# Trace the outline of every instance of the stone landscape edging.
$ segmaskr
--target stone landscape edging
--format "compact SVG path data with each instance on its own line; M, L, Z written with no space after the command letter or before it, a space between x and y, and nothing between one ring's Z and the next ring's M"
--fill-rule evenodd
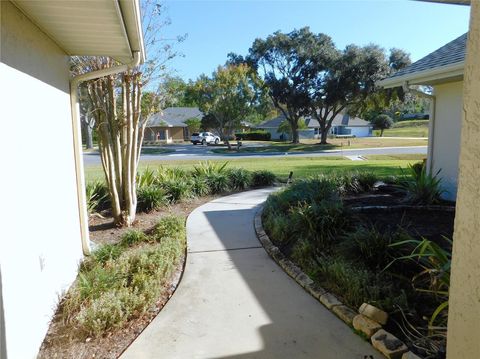
M274 245L264 230L262 222L263 204L256 211L254 218L254 229L258 239L268 254L280 267L306 291L349 326L353 328L353 321L355 317L364 316L353 309L342 303L336 296L317 284L295 264L291 261L282 253L278 247ZM380 345L373 341L378 340L375 333L382 333L382 336L392 338L400 342L400 346L406 347L406 345L396 337L384 330L381 324L374 322L378 327L374 329L369 339L370 344L387 358L394 359L422 359L410 351L399 352L395 350L389 350L388 346ZM371 320L365 317L367 320Z

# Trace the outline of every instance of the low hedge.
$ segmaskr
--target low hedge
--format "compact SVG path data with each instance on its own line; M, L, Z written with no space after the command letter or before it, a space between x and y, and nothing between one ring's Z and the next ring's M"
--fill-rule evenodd
M236 133L235 136L237 140L252 140L267 141L271 140L271 135L269 132L265 131L250 131L252 132Z

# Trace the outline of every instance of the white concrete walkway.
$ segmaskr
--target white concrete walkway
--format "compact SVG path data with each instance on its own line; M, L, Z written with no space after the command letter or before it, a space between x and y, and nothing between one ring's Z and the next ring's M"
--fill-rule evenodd
M272 190L262 189L228 196L210 202L193 211L187 222L188 257L184 275L178 289L162 311L125 352L121 358L125 359L162 358L228 358L249 359L258 358L287 359L308 358L327 359L334 358L348 359L381 358L382 356L306 292L277 266L266 253L256 238L253 226L254 213Z

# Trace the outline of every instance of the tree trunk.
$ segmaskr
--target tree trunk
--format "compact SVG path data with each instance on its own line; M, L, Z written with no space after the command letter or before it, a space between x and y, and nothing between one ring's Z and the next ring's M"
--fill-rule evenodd
M92 149L93 147L93 130L87 123L85 131L86 137L86 149Z
M323 129L320 134L320 140L321 138L320 144L327 144L328 131L325 129Z
M289 124L291 124L292 139L292 143L294 144L298 144L299 142L298 124L298 118L297 121L293 121Z
M383 137L384 129L382 128L381 130L380 137Z
M112 203L112 215L116 226L131 226L135 219L137 203L136 192L136 178L140 151L145 129L145 123L140 123L141 85L141 74L130 71L121 76L121 85L122 107L121 111L116 111L119 104L117 97L116 76L108 76L100 81L93 81L88 85L89 97L97 111L95 111L95 123L99 137L99 145L105 177Z

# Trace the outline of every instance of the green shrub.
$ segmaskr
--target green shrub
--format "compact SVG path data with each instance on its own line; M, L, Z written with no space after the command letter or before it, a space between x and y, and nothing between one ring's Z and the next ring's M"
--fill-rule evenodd
M103 264L110 260L113 260L118 258L123 252L123 248L115 244L104 244L98 248L93 251L91 255L95 262Z
M373 270L382 270L387 264L391 262L394 257L394 252L391 247L392 243L402 242L412 238L404 231L400 228L393 232L385 231L380 231L377 227L369 225L362 225L354 231L345 234L338 250L342 255L355 261L359 261L363 263L369 268Z
M157 181L157 175L155 171L149 168L147 168L143 171L138 173L136 181L137 183L137 188L141 188L148 187L155 185Z
M140 246L126 247L125 244L137 244L145 238L139 233L125 235L122 239L123 245L105 245L94 252L90 258L86 260L87 264L81 266L76 283L69 291L62 306L63 313L67 322L71 322L74 326L90 336L99 336L112 329L123 327L127 321L134 317L140 316L156 303L165 285L184 254L185 246L185 235L184 220L172 216L163 218L155 229L156 238L160 243L150 244L146 243Z
M163 206L167 204L169 198L165 190L155 185L151 185L147 186L141 187L137 190L137 211L143 212L147 212L158 209Z
M193 184L190 180L182 178L174 179L163 180L160 184L161 188L164 190L167 197L169 201L173 203L178 202L185 199L192 198L194 195Z
M317 259L318 266L317 279L327 288L333 292L341 295L347 305L357 308L364 302L371 303L388 312L396 308L397 305L404 309L408 308L407 294L395 285L395 279L383 273L375 273L368 270L358 263L354 263L339 257L322 257Z
M266 170L259 170L253 172L252 175L251 183L252 187L260 187L271 186L275 183L276 177L276 176L273 172Z
M307 240L311 243L317 254L329 249L338 242L339 237L351 226L350 222L350 218L347 214L343 205L340 201L336 202L323 200L317 203L307 204L301 204L295 207L290 210L290 225L292 228L290 231Z
M192 183L192 190L195 196L201 196L199 197L205 196L210 194L210 188L205 178L203 177L194 177Z
M203 162L200 162L198 165L194 166L193 173L195 177L205 177L209 175L219 174L222 173L226 173L227 170L226 167L228 164L228 162L223 163L223 164L207 161Z
M398 188L406 193L405 201L412 204L419 205L431 205L441 202L441 195L446 192L442 187L442 179L438 177L440 170L434 175L426 173L426 169L423 165L420 172L418 166L409 165L409 178L399 183Z
M156 241L161 241L167 238L175 238L178 236L184 236L185 232L185 219L181 217L177 216L169 215L171 216L166 216L160 219L160 220L154 228L153 235Z
M297 239L292 236L291 233L292 226L291 225L290 220L287 216L277 212L272 212L267 215L263 215L263 225L265 229L269 234L273 242L279 245L285 245L292 241Z
M205 175L205 179L209 188L211 193L216 194L225 192L229 190L229 178L227 174L228 173L220 172L215 172Z
M146 234L141 231L137 230L129 230L123 234L120 241L120 245L123 246L128 247L136 245L144 242L148 242L149 238Z
M252 131L248 132L238 133L235 134L235 138L238 140L249 140L266 141L270 141L271 137L270 133L266 131L260 131L256 130L258 131Z
M311 277L315 276L317 272L317 265L314 259L314 249L312 245L309 241L303 240L298 240L293 247L291 255L293 261L301 267L305 273Z
M318 176L294 182L292 185L274 193L269 196L266 202L265 209L265 213L268 213L271 208L282 213L287 213L290 208L298 206L301 203L310 204L326 200L329 201L339 201L339 196L337 184L329 178L324 176Z
M398 261L403 262L407 261L412 262L418 267L418 273L411 280L413 288L418 292L423 294L432 296L439 304L433 311L430 316L429 323L430 334L435 334L435 332L443 326L446 327L448 312L447 314L449 296L451 265L452 254L451 250L446 250L438 244L427 239L418 240L416 239L411 239L400 242L393 243L391 247L396 250L400 248L400 252L410 249L411 251L409 254L395 258L387 267ZM447 245L451 248L453 244L451 239L444 237L443 238Z
M86 195L87 209L88 213L92 213L100 211L106 209L110 204L110 198L108 188L104 182L100 181L91 182L87 183L86 188Z
M249 171L242 168L233 168L235 169L230 169L227 173L229 181L229 187L233 189L242 190L243 190L249 187L251 183L252 177L251 173Z

